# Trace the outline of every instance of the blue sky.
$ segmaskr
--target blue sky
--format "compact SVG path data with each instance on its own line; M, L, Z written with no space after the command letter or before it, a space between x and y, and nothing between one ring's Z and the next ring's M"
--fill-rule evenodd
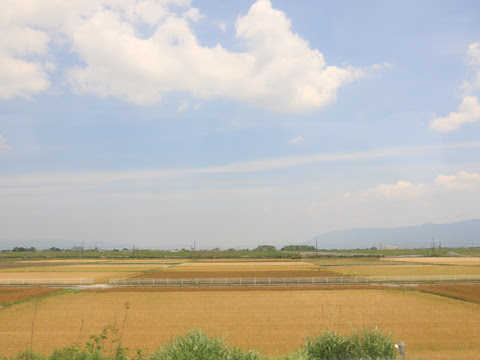
M94 245L122 244L150 248L190 248L194 241L202 248L254 247L259 244L301 243L327 231L359 227L383 227L450 222L479 217L480 185L480 25L478 1L401 1L260 1L118 0L8 0L0 20L0 244L33 244L40 239L52 244Z

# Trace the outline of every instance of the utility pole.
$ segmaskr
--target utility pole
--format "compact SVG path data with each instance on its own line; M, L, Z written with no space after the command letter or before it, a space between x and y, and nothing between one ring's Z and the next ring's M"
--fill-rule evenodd
M318 247L318 243L316 239L315 253L315 258L317 258Z
M432 256L435 256L435 239L436 238L432 237Z

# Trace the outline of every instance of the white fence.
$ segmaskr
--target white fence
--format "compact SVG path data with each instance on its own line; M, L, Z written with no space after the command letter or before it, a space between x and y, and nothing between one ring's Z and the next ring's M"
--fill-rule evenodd
M93 279L87 278L47 278L43 279L39 278L40 279L0 279L0 285L38 285L36 286L45 285L49 285L53 286L58 285L91 285L94 283Z
M133 286L137 285L164 286L205 286L212 285L235 286L242 285L246 286L265 285L317 285L340 284L403 283L445 282L463 282L480 281L480 275L431 275L425 276L369 276L359 277L355 276L333 277L284 277L240 278L139 278L111 278L109 283L112 285L129 285Z

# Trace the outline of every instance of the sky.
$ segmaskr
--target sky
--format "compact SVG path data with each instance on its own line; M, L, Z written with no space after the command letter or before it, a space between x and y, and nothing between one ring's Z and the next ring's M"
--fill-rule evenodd
M260 244L300 244L328 231L362 227L389 227L452 222L480 217L480 3L476 1L377 1L255 0L4 0L0 20L0 248L33 244L40 240L54 246L132 246L155 249L190 248L195 241L197 248L253 248Z

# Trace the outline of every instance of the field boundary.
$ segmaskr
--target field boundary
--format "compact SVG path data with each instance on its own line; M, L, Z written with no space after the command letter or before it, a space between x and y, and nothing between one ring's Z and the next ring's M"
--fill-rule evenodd
M93 285L95 281L91 278L41 278L35 279L29 278L31 279L0 279L0 285L5 285L9 286L16 285L34 285L38 286L43 285L53 285L51 286L60 285Z
M297 285L318 285L341 284L371 284L394 283L432 283L455 282L473 282L480 281L480 275L420 275L416 276L354 276L332 277L275 277L235 278L110 278L109 285L137 286L141 285L156 286L213 286L218 285L225 286L244 286Z

